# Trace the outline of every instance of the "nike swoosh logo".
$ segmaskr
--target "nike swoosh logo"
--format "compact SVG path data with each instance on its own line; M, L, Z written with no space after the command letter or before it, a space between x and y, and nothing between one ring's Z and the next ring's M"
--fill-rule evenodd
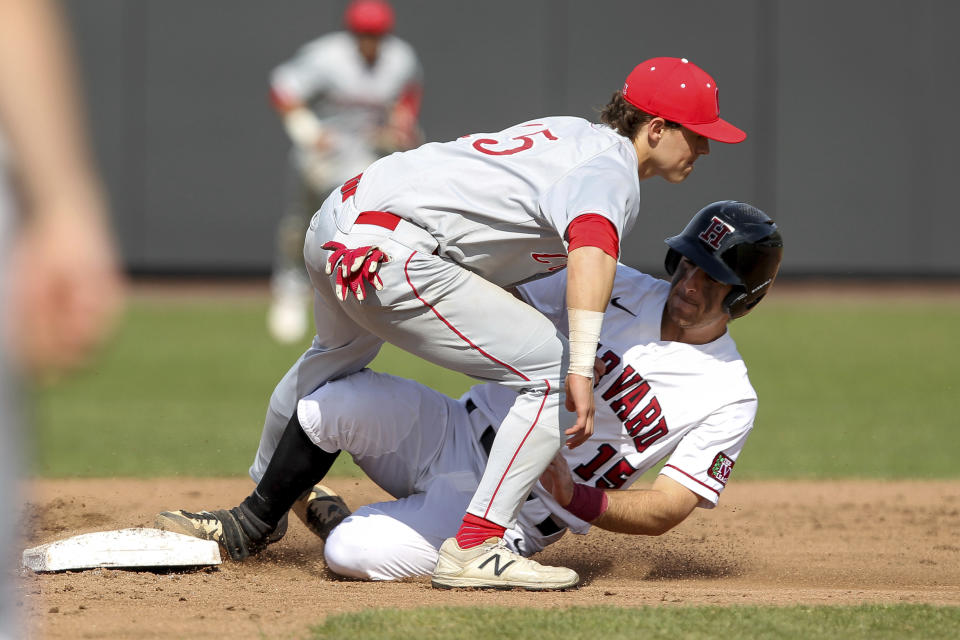
M610 304L615 307L619 308L632 316L637 317L636 314L625 307L619 303L620 297L618 296L611 299Z

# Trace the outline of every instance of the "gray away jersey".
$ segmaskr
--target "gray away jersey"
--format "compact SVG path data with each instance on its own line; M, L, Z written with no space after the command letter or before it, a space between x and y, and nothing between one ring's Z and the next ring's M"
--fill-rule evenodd
M300 48L296 55L273 70L269 79L272 89L283 97L296 99L308 105L325 127L332 144L329 161L332 166L346 165L345 171L354 171L342 179L353 175L377 158L374 138L379 128L385 125L394 106L408 88L422 83L422 69L413 48L403 40L389 35L382 39L378 57L374 65L367 65L358 50L355 37L347 32L336 32L319 37ZM299 150L297 157L298 162L307 162L306 151Z
M621 239L637 221L640 198L637 155L631 141L608 127L572 117L546 117L516 125L498 133L476 133L451 142L426 144L415 150L393 154L374 163L364 173L354 197L360 211L389 211L427 230L438 240L440 254L503 287L547 275L566 266L567 250L566 228L572 220L583 214L599 214L612 222Z

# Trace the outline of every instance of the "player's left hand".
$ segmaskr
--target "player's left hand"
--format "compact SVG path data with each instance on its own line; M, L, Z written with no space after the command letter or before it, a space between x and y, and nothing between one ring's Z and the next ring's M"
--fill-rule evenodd
M543 486L554 498L562 507L566 507L573 500L574 485L571 473L568 465L561 453L557 453L541 476L540 481Z
M576 412L577 418L576 423L565 431L565 435L571 436L566 442L566 446L571 449L583 444L593 434L594 426L594 415L595 409L593 391L593 379L572 373L566 375L565 386L566 397L565 404L568 411Z
M383 290L382 280L377 272L380 264L388 261L388 257L377 246L366 246L353 249L349 249L341 243L331 241L321 245L323 249L332 252L326 264L325 271L329 275L336 271L336 279L335 286L336 294L341 301L345 301L349 291L361 302L365 299L365 283L371 283L376 290Z

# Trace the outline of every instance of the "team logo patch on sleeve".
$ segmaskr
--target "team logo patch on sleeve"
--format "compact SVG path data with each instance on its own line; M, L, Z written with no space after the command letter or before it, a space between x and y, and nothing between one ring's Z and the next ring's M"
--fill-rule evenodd
M734 465L734 461L724 453L720 452L715 457L708 472L709 476L725 486Z

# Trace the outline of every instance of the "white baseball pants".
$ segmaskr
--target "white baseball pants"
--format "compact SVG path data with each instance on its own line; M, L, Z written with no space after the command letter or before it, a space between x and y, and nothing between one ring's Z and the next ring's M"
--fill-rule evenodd
M309 438L327 451L340 449L350 453L358 467L396 499L360 507L330 534L323 549L330 570L348 577L377 580L388 580L433 574L440 544L455 534L482 475L487 455L480 438L491 426L480 411L468 412L467 396L457 401L415 382L367 370L327 384L299 402L300 421ZM520 513L517 525L504 535L509 546L523 555L533 554L561 537L565 529L544 520L544 505L531 498Z

